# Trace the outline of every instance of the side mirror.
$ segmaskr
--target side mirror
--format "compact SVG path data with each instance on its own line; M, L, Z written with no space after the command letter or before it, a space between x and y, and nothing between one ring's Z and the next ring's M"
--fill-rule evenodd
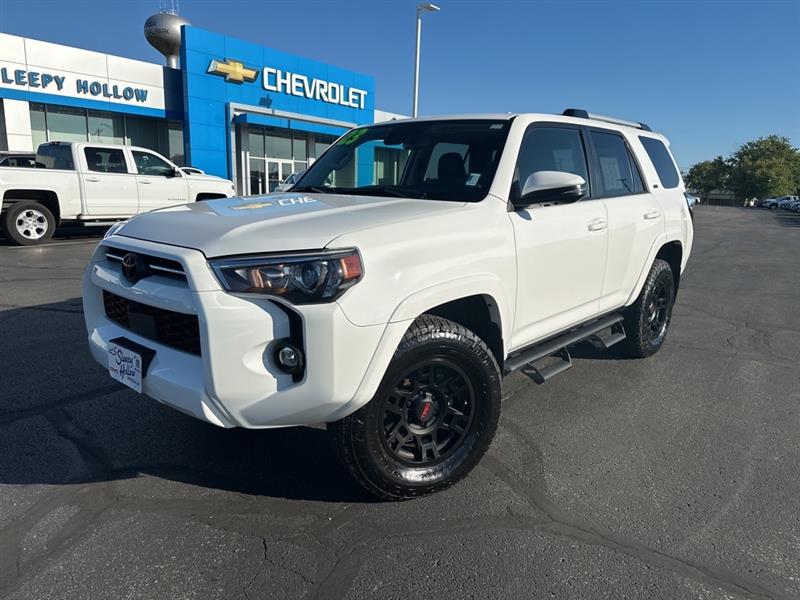
M514 201L515 208L523 208L538 203L570 203L579 200L585 196L587 191L585 180L580 176L572 173L557 171L537 171L528 176L524 184L520 198Z
M183 174L179 167L173 167L167 174L167 178L181 177L184 175Z

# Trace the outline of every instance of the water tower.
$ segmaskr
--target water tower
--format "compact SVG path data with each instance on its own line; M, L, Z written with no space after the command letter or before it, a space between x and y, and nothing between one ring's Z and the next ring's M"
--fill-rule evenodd
M144 34L150 44L166 57L167 67L178 69L181 41L181 25L190 25L189 21L172 11L162 11L148 18L144 25Z

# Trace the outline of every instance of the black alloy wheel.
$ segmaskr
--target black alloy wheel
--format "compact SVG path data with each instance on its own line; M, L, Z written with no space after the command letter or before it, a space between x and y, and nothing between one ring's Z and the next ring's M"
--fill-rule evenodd
M675 297L675 276L668 262L662 259L656 259L653 264L637 300L623 311L626 338L620 345L630 357L643 358L652 355L660 349L664 342L668 333Z
M665 335L669 316L670 302L669 294L666 283L664 279L659 279L655 283L648 297L645 309L649 335L651 343L657 343L660 338Z
M431 465L441 462L451 456L463 442L474 422L475 404L475 392L472 384L462 369L452 361L443 358L422 361L413 366L384 398L383 441L385 448L401 462L412 466Z
M405 334L384 374L383 379L369 402L345 418L327 425L335 453L354 478L371 494L387 500L402 500L421 496L445 489L466 476L475 466L488 449L497 427L500 413L501 375L496 358L483 340L464 326L439 316L424 314L415 320Z

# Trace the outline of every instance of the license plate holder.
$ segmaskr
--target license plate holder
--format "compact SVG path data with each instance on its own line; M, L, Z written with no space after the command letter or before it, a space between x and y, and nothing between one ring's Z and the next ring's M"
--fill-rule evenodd
M155 351L124 337L120 337L109 340L108 351L108 369L111 377L139 393L142 393L142 382L155 355Z

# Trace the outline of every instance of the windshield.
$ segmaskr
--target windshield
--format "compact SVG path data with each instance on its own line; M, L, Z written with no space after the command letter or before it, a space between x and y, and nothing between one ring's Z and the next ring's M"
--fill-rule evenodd
M330 148L306 172L292 191L355 194L475 202L485 197L491 185L508 132L509 120L488 120L453 120L389 123L355 129L349 132Z

